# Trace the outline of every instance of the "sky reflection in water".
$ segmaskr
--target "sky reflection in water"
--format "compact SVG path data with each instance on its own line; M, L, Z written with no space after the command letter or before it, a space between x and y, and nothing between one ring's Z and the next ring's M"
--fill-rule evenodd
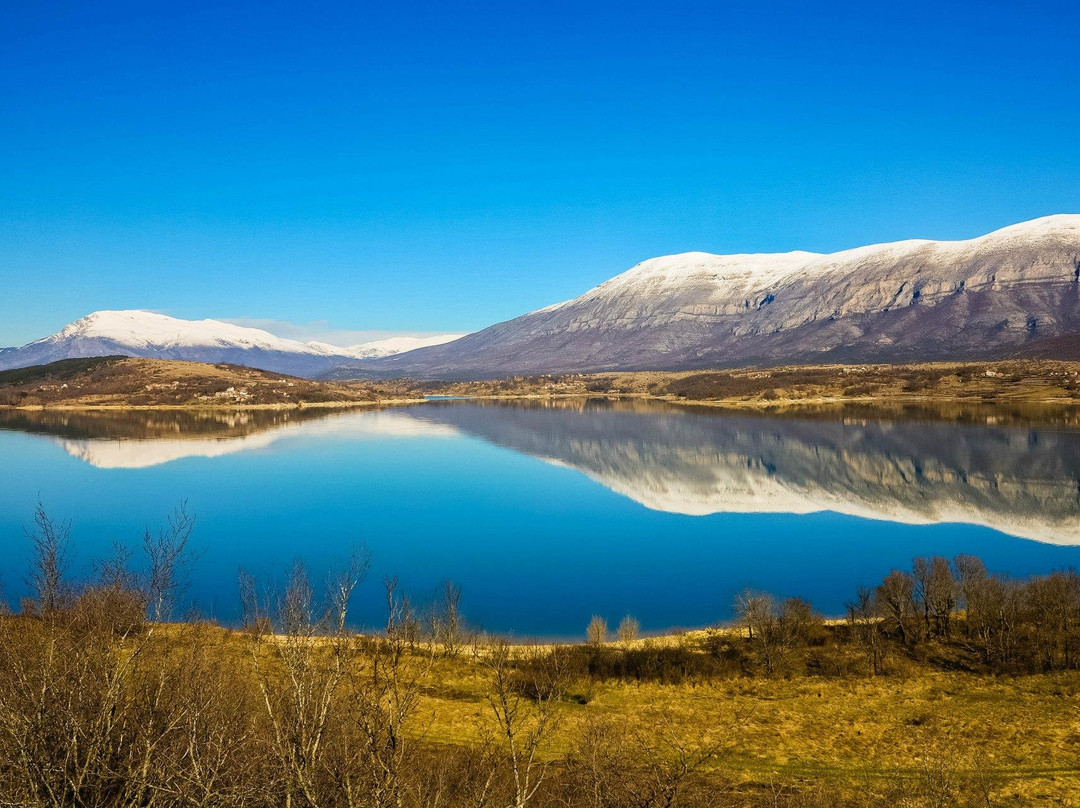
M504 405L449 401L409 408L341 413L0 413L0 534L5 545L0 574L9 601L23 595L28 543L23 535L39 495L52 514L72 520L76 567L84 571L118 540L135 544L145 524L156 528L181 498L199 515L196 543L203 550L188 595L201 612L228 621L237 619L236 577L240 566L266 579L279 579L293 559L304 559L317 578L355 542L365 542L373 552L373 573L356 599L355 613L366 625L380 622L379 579L394 573L418 603L431 598L446 577L462 585L465 614L478 625L523 636L577 636L594 613L615 622L630 612L651 630L708 624L729 617L734 593L745 586L809 598L825 614L839 614L857 584L869 584L919 554L977 553L991 569L1021 576L1077 564L1080 540L1080 433L1059 427L1007 428L868 419L766 418L596 400Z

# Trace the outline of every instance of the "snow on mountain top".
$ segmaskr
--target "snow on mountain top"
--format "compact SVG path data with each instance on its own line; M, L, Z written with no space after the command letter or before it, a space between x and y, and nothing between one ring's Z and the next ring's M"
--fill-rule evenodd
M303 342L276 336L264 330L209 319L198 321L186 320L144 310L101 310L77 320L50 337L36 341L25 347L55 345L74 340L102 340L137 351L157 351L203 348L256 349L283 353L325 357L364 358L389 355L459 339L463 334L453 334L424 337L392 337L346 348L319 341Z
M392 337L360 344L347 349L349 354L362 358L378 356L384 356L402 353L420 348L444 344L459 339L466 334L445 334L427 337Z
M96 311L69 325L56 334L32 344L47 342L59 342L73 338L108 339L135 348L215 347L226 346L298 353L320 352L298 341L281 338L262 330L213 320L189 321L143 310Z
M1073 237L1080 235L1080 214L1055 214L1030 220L1001 228L982 237L986 239L1019 236L1029 237L1034 234L1043 235L1058 234ZM980 239L971 239L975 241Z
M1045 239L1080 240L1080 214L1058 214L1012 225L973 239L957 241L941 241L914 239L864 246L826 254L803 251L720 255L702 252L687 252L649 259L594 288L580 297L540 309L537 313L544 313L592 299L600 300L628 294L664 295L684 288L710 286L733 296L744 295L752 298L755 292L766 291L799 276L822 275L845 270L867 261L899 258L926 250L935 252L944 257L959 257L987 250L998 250L1021 244L1029 244Z
M328 343L317 341L309 341L302 344L313 352L335 356L343 355L345 349Z
M988 250L999 250L1018 245L1030 245L1047 238L1058 238L1068 240L1080 240L1080 214L1059 214L1039 218L1004 227L981 236L964 240L938 240L914 239L884 243L855 248L820 256L821 261L811 261L810 264L826 263L830 264L870 257L897 257L924 249L933 251L943 256L961 256Z
M646 281L667 283L679 281L688 277L706 275L718 280L753 278L757 281L766 283L786 276L796 269L821 256L821 254L802 251L794 251L786 253L777 253L716 255L702 252L691 252L649 259L616 277L601 286L615 286Z

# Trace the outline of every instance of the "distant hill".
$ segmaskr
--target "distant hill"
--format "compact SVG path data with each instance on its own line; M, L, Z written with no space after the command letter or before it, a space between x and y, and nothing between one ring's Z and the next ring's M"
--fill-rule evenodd
M682 254L649 260L574 299L490 327L450 343L363 363L364 373L391 377L444 378L485 378L521 374L638 370L675 370L795 364L977 360L1021 356L1080 359L1080 215L1056 215L1015 225L976 239L953 242L914 240L865 247L826 255L806 252L741 255Z
M242 365L307 377L313 377L362 360L391 355L414 348L439 344L461 336L456 334L420 338L396 337L344 348L320 342L303 342L281 338L262 330L213 320L191 321L139 310L95 312L67 326L59 332L21 347L0 350L0 370L44 364L66 359L116 355Z
M223 407L341 403L373 401L376 396L369 390L314 381L233 365L111 356L63 360L45 365L0 371L0 406L219 406Z

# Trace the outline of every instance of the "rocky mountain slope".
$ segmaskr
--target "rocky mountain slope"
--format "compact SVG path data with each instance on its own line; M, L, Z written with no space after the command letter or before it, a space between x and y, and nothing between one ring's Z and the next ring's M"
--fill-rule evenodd
M973 240L953 242L915 240L871 246L825 255L805 252L721 256L694 252L649 260L574 299L490 327L450 343L363 363L366 370L390 376L473 378L511 374L663 369L668 370L804 363L925 361L1037 356L1080 359L1080 215L1056 215L1012 226Z

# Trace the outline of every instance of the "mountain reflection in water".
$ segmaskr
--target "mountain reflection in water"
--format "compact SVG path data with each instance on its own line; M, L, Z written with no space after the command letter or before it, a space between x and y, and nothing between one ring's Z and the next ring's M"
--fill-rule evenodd
M320 438L376 436L409 438L466 435L575 470L650 509L680 514L832 512L909 524L955 522L988 527L1018 537L1059 544L1080 544L1080 431L1051 425L998 427L871 417L766 417L689 409L656 403L593 399L538 402L484 402L434 401L415 407L345 412L303 411L195 412L176 411L86 412L0 412L0 428L50 436L73 456L100 468L143 468L187 457L210 458L264 447L295 436Z

